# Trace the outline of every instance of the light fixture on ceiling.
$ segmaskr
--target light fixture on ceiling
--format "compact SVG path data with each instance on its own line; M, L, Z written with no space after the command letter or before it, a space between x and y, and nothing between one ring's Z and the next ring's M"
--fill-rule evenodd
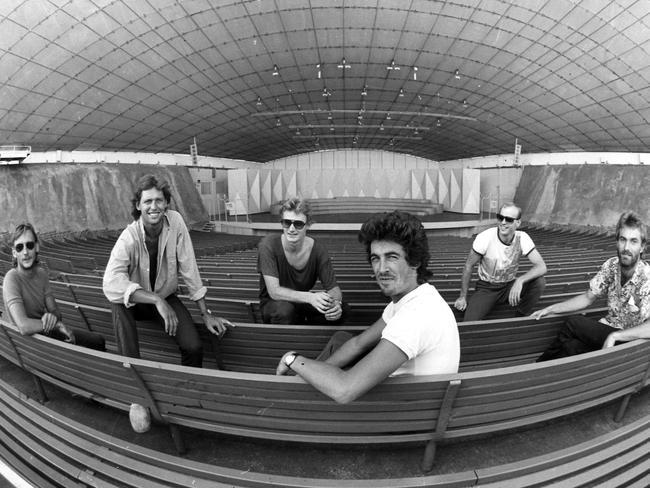
M276 127L280 127L281 125L281 123L280 118L277 118L276 121Z
M460 76L459 69L456 69L454 75L455 79L460 80Z
M297 127L295 134L298 136L301 134L300 131L299 127L298 129Z
M417 128L415 128L413 134L415 136L419 135L419 132Z
M395 60L393 59L390 64L391 65L386 66L386 69L390 71L395 70L395 71L399 71L401 69L400 67L396 65Z
M386 120L391 120L391 115L389 111L386 115Z
M364 85L364 87L361 93L361 96L367 96L367 90L368 86L366 85Z
M417 80L417 76L418 68L416 65L414 68L413 66L413 80Z
M463 106L466 107L467 107L467 101L465 98L463 101Z
M279 76L279 70L277 64L274 64L272 75L275 76Z
M320 146L320 142L318 136L315 141L315 146L318 146L316 147Z
M353 144L357 144L358 140L358 137L355 135L353 139Z
M437 119L436 123L436 127L440 127L441 126L441 122L440 119Z
M258 96L257 99L256 104L257 106L261 106L262 105L262 101L260 96Z
M399 97L403 97L404 96L404 92L403 88L400 88L399 95Z
M351 67L351 65L347 63L345 58L343 58L340 64L339 64L336 66L340 69L350 69Z
M332 113L330 112L328 112L327 120L328 118L328 120L332 120L333 118Z
M335 128L333 124L334 123L330 124L329 130L330 132L334 132L335 130Z
M316 65L317 71L317 78L320 79L321 79L321 65L320 63Z
M383 122L381 123L380 124L379 129L380 131L384 131L385 130Z
M389 145L392 146L394 145L394 138L391 138L389 141Z
M325 97L327 97L331 96L331 92L326 88L323 88L322 96Z

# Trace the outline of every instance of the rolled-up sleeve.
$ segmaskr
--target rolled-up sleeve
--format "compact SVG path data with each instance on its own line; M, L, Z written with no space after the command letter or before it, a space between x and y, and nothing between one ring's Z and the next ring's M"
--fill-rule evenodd
M125 234L122 234L114 246L104 273L103 280L103 291L107 299L112 303L123 303L127 308L135 304L130 302L131 295L137 290L143 288L140 284L130 280L129 271L131 265L132 265L129 253L129 245Z

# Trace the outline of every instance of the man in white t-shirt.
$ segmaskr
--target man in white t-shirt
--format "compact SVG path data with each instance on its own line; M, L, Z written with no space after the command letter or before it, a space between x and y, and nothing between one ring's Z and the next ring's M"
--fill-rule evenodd
M547 270L545 262L527 233L517 230L521 223L521 209L512 203L505 203L497 215L498 225L482 232L477 235L465 264L462 277L460 295L453 306L464 313L464 321L481 320L498 304L506 303L515 308L515 314L519 316L530 315L543 292L545 285L544 276ZM468 303L467 295L473 269L478 262L478 279L475 290ZM533 267L525 273L517 277L518 267L522 256L527 256Z
M388 377L401 374L424 375L454 373L458 371L460 352L458 329L453 312L434 287L426 282L431 273L427 268L429 254L427 237L421 222L416 217L404 212L395 211L390 213L376 215L363 224L358 239L364 244L377 282L383 293L391 299L380 319L359 335L352 337L344 332L336 333L328 346L328 357L324 360L309 359L293 351L286 353L279 362L277 374L286 374L291 370L313 386L339 403L351 402Z

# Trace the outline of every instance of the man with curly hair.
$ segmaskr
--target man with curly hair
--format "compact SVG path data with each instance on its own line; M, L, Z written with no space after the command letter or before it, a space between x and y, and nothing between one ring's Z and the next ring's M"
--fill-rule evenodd
M382 292L392 300L384 310L381 318L360 334L342 342L340 331L329 342L343 345L331 347L332 353L325 359L326 353L315 360L307 358L294 351L287 352L280 361L276 372L280 375L293 371L317 389L340 403L351 402L388 377L398 375L424 375L454 373L458 371L460 352L458 329L453 312L435 288L427 282L430 272L427 268L429 254L427 237L422 224L417 218L407 213L396 211L391 213L375 215L362 225L358 239L364 245L377 282Z

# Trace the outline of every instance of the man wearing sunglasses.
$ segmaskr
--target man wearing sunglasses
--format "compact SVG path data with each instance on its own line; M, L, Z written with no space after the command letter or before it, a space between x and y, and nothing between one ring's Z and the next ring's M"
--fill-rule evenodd
M298 198L292 198L282 203L280 211L283 234L265 236L258 245L258 261L257 268L260 275L260 306L264 323L279 324L338 324L344 321L346 308L342 302L342 294L337 282L330 258L325 248L312 238L307 236L307 230L311 221L309 206L307 202ZM318 280L322 284L323 291L311 291Z
M482 231L476 236L463 270L460 295L454 305L457 310L464 311L464 321L482 320L498 304L508 304L515 309L515 316L525 316L530 314L541 296L545 287L544 276L547 270L545 262L527 233L517 230L521 223L521 209L512 203L505 203L497 215L498 226ZM467 296L473 268L478 263L479 279L476 284L475 291L468 302ZM521 256L526 256L532 264L532 268L522 275L517 276Z
M32 225L27 222L17 227L12 237L12 259L14 268L7 272L3 281L3 299L7 318L16 325L23 335L29 335L40 333L59 340L101 351L105 351L105 339L99 334L83 330L73 330L67 327L62 321L62 317L50 288L48 273L39 263L38 258L39 246L37 234Z

